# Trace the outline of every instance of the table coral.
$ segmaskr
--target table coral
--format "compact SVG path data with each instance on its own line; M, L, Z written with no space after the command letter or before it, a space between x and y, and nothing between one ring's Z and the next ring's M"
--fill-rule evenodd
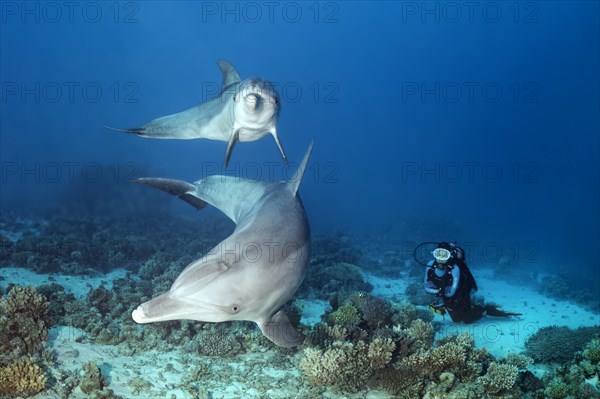
M14 361L7 366L0 368L0 394L3 397L30 397L44 390L46 382L46 377L44 371L30 358L27 357L22 359Z
M576 352L582 350L585 345L597 336L600 332L600 327L581 327L577 329L571 329L567 327L550 326L541 328L525 342L525 347L529 355L537 362L548 363L552 362L563 363L568 362Z

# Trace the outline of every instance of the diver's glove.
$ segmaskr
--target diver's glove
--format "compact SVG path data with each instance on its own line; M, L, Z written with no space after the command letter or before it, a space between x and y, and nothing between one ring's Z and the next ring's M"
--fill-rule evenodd
M444 315L446 314L446 310L443 304L437 304L434 302L429 305L429 309L433 312L443 316Z

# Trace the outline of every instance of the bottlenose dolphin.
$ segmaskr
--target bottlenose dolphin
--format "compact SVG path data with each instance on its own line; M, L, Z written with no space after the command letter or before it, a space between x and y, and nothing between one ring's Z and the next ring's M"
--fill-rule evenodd
M277 134L276 124L280 109L280 102L278 94L271 83L260 78L254 77L241 81L238 74L230 63L224 60L219 60L218 64L223 76L223 87L220 94L206 102L181 112L157 118L138 128L121 129L108 127L109 129L133 133L143 137L169 139L190 139L203 138L228 142L224 165L227 166L233 148L237 141L246 142L255 141L271 133L286 163L287 159Z
M207 254L187 266L177 278L168 292L140 305L132 314L133 321L140 323L185 319L213 322L236 320L254 321L269 340L282 347L292 347L302 343L303 337L291 324L282 307L295 293L304 279L309 258L310 246L310 231L306 215L298 193L298 189L313 147L311 143L294 177L288 182L272 182L243 180L236 177L218 175L206 177L192 184L183 181L157 178L142 178L137 182L158 188L182 199L199 209L208 203L218 208L237 224L234 232Z

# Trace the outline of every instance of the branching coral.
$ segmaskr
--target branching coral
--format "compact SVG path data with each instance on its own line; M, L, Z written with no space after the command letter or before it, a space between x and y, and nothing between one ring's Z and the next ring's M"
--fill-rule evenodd
M583 352L583 356L593 364L600 364L600 339L593 339L585 348Z
M489 367L486 374L478 379L478 382L482 384L486 392L493 394L498 394L504 391L511 389L514 385L517 379L518 373L518 369L515 365L492 362Z
M383 368L387 366L391 360L395 345L392 339L388 338L376 338L369 344L367 352L367 357L369 360L370 369L374 370L378 370Z
M44 390L46 382L46 377L44 371L30 358L25 358L12 362L8 366L0 368L0 395L3 397L30 397Z
M343 327L352 328L356 326L360 321L360 316L356 308L352 305L343 305L333 312L328 315L328 322L333 325L338 325Z
M419 371L413 368L400 366L399 368L386 368L377 373L375 377L375 386L379 389L383 390L393 395L407 398L415 398L419 397L418 393L422 390L423 384ZM399 396L403 393L406 396Z
M392 309L388 301L384 299L375 297L370 297L361 305L360 309L362 313L362 318L366 323L369 328L373 330L377 328L390 325L392 322L392 318L393 314Z
M406 331L407 335L418 343L421 348L425 348L430 347L434 339L435 333L431 324L424 321L420 319L415 319L417 320L412 321L409 328Z
M346 342L335 342L332 347L324 351L312 348L306 348L303 357L300 361L299 367L310 384L319 385L331 386L341 391L354 392L363 386L374 371L386 367L390 360L394 349L394 344L391 339L376 338L370 344L360 341L354 344Z
M17 359L24 355L33 354L40 350L47 340L48 330L51 324L48 314L48 302L44 296L37 293L33 286L24 287L14 286L6 296L0 300L0 364Z
M506 364L515 366L517 369L522 370L526 369L529 365L533 364L533 359L526 355L515 353L509 353L503 361Z
M446 371L452 372L456 375L460 375L468 366L467 362L468 356L472 351L474 347L473 337L465 333L459 336L452 336L439 341L438 346L427 349L420 349L414 354L406 358L400 360L398 364L407 367L412 367L421 371L421 373L431 379L436 378L441 372Z
M194 341L198 342L198 352L203 355L208 356L231 356L236 354L240 349L240 345L234 334L229 331L225 326L219 325L214 325L203 331L195 337Z

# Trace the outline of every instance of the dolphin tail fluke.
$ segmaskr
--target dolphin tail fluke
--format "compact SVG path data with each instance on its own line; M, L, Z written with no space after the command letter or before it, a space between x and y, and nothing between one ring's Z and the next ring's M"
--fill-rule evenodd
M305 337L297 331L292 325L287 316L283 310L279 310L273 317L267 321L259 324L259 327L264 335L275 344L282 347L290 348L301 344Z
M143 136L147 134L146 129L144 128L124 128L126 129L120 128L116 128L108 126L104 126L106 129L123 132L135 134L141 136Z
M314 141L311 142L300 165L299 166L291 180L288 181L288 188L295 196L297 193L304 174L306 168L314 146Z
M218 65L222 73L223 77L223 88L224 88L233 84L241 81L240 77L232 65L227 61L223 60L219 60Z
M277 146L286 164L288 163L288 161L287 156L286 156L280 141L278 137L277 131L274 129L271 133L275 140Z
M136 180L137 183L151 186L157 188L170 194L178 197L198 209L205 207L207 203L199 198L194 194L196 190L195 186L187 182L178 180L161 178L141 178Z

